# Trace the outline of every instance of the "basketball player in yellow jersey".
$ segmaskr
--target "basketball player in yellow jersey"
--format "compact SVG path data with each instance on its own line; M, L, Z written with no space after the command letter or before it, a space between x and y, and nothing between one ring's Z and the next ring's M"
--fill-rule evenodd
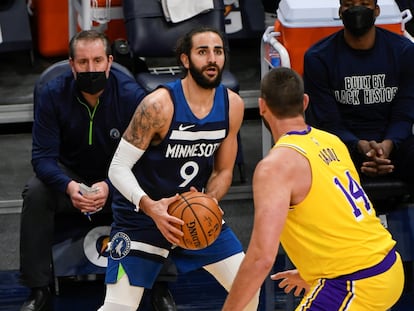
M308 126L302 116L308 104L308 96L304 94L302 78L290 68L277 68L268 72L262 81L259 102L259 111L266 125L270 129L276 143L267 156L257 164L253 179L253 187L255 212L253 232L247 252L222 310L229 311L242 310L257 291L273 266L280 242L297 269L277 274L273 279L282 278L281 286L286 286L285 291L295 290L297 295L304 289L306 294L295 310L317 310L332 311L339 310L376 311L387 310L397 302L403 290L404 277L401 258L394 248L395 242L389 233L381 224L370 201L361 186L358 175L346 147L336 136Z

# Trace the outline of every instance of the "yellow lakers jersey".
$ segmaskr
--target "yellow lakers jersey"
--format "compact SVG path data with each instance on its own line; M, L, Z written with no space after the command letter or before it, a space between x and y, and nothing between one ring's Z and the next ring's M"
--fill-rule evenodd
M306 281L310 283L318 278L333 278L373 266L383 260L384 256L392 249L395 243L390 234L381 224L369 199L361 186L358 174L350 157L347 148L335 135L313 128L302 133L293 133L285 135L278 140L273 148L284 147L293 148L307 158L310 164L312 176L312 184L309 192L305 199L299 204L290 206L285 226L282 233L281 240L282 245L291 260Z

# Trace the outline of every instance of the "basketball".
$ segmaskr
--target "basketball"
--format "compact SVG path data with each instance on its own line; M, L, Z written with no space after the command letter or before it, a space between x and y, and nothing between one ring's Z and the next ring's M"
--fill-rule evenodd
M180 199L172 203L168 208L168 213L171 215L181 219L184 221L184 225L173 224L185 234L180 239L178 246L186 249L193 250L203 249L213 243L221 232L222 222L222 212L215 200L202 192L195 192L191 191L180 194Z

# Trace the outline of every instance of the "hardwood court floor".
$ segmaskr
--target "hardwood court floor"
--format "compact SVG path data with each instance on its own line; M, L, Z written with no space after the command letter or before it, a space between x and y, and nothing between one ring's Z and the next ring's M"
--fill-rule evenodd
M219 311L226 296L226 292L215 281L210 275L203 271L196 271L178 278L177 282L171 283L170 288L176 302L178 310L182 311L186 310L207 311ZM54 311L91 311L96 310L101 305L104 295L104 286L102 280L94 281L72 281L61 282L60 289L60 295L54 297ZM18 271L0 271L0 311L19 311L22 304L29 293L28 289L18 284ZM274 308L265 308L262 295L259 310L290 311L290 309L286 309L287 296L276 287L275 292ZM404 293L397 305L393 307L391 311L410 311L414 310L414 293L411 289L411 291ZM144 300L143 305L138 311L152 311L149 302L149 298ZM298 300L293 301L296 304Z

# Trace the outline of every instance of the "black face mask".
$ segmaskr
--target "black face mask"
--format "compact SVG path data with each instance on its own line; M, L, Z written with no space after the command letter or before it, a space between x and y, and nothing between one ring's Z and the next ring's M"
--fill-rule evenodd
M101 72L77 72L76 77L77 75L76 81L78 86L80 90L84 92L92 95L97 93L101 91L105 88L107 79L105 71Z
M367 33L374 24L375 20L374 14L374 10L363 6L354 6L342 12L342 18L344 26L354 37L359 37Z

